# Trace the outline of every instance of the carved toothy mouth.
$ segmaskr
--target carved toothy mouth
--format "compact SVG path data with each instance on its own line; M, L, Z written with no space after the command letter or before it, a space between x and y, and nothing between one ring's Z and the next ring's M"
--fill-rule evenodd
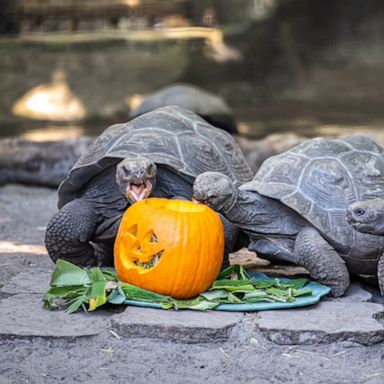
M145 269L149 269L152 268L157 265L160 260L160 259L164 252L164 251L165 250L161 251L155 255L147 262L140 262L139 260L135 260L133 261L134 265L141 267Z
M160 260L160 259L164 252L164 249L155 254L150 260L146 262L142 262L137 259L133 260L134 265L145 269L149 269L154 267ZM151 230L147 236L149 236L149 242L152 243L158 243L158 239L156 235L155 235ZM142 249L140 245L136 250L138 253L142 253ZM135 229L134 227L134 231L137 231L136 227Z

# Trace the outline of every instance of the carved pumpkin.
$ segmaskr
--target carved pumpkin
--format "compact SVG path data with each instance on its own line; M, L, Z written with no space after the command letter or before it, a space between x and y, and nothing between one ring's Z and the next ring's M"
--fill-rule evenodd
M178 298L189 298L195 296L209 288L218 275L222 265L224 250L224 232L222 223L217 214L207 206L188 201L157 198L149 198L136 203L127 209L123 217L116 239L114 247L114 259L116 272L121 280L152 291Z

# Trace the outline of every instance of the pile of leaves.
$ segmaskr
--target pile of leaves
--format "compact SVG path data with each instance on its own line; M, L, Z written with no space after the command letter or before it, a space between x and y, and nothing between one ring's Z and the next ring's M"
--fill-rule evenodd
M95 267L88 269L84 269L63 260L58 260L56 267L52 274L49 291L44 295L44 308L51 309L66 308L66 313L72 313L82 309L86 311L92 311L107 303L118 304L129 303L130 300L156 304L165 309L181 309L204 310L213 309L222 304L248 304L262 302L294 302L297 297L312 295L312 290L304 287L309 282L306 278L290 279L257 279L248 275L243 266L233 265L222 271L209 290L192 299L181 300L149 291L121 281L120 281L113 269L102 269Z

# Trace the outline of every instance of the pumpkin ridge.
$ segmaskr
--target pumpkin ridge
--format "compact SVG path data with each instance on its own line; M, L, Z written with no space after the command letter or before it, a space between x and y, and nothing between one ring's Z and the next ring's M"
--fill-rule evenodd
M188 256L180 253L180 247L178 247L178 255L177 255L181 262L177 266L176 271L171 290L172 293L177 296L179 293L179 289L176 288L182 284L183 284L180 277L180 270L183 271L186 269L186 264ZM191 244L185 244L186 240L189 236L190 229L188 225L186 225L186 221L188 220L188 216L181 215L178 211L178 218L181 222L178 223L178 227L181 227L182 233L181 240L182 238L182 244L181 249L183 250ZM188 294L189 296L189 291Z
M199 228L202 228L201 229L200 233L195 236L194 237L197 244L195 245L200 248L199 249L200 252L203 252L203 258L199 259L199 265L198 263L196 273L194 274L193 281L193 285L192 285L194 292L197 288L198 280L199 276L201 280L205 280L207 271L206 269L207 265L207 258L204 252L204 250L206 247L207 240L206 236L203 235L203 230L206 229L205 217L201 216L199 218Z

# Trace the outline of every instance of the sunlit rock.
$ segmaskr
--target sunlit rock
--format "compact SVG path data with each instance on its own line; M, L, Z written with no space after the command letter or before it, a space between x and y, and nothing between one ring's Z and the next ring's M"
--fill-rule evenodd
M66 80L65 72L61 70L56 70L53 75L51 83L46 84L42 84L35 87L30 90L15 103L11 111L16 115L39 120L52 120L57 121L80 120L84 118L86 114L86 109L81 101L71 90Z

